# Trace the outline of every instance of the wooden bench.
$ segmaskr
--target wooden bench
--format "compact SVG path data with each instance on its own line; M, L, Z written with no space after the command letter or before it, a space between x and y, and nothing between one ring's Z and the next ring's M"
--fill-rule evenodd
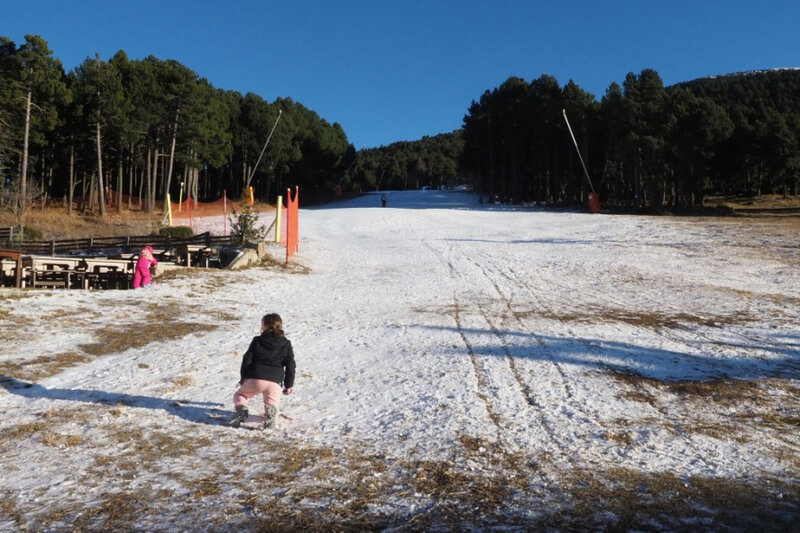
M31 271L31 288L64 288L68 289L75 288L83 288L84 284L83 277L85 272L69 269L55 269L51 270L42 269Z
M208 268L209 264L209 259L212 254L212 250L210 247L203 245L185 244L178 247L177 252L178 261L184 264L188 267L192 267L192 255L195 255L197 266L203 266Z

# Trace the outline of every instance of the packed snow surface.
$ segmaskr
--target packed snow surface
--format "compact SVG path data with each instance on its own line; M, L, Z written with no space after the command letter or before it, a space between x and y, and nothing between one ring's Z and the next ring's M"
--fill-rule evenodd
M518 524L547 522L547 508L564 504L562 481L577 472L631 471L644 475L736 480L749 485L798 481L798 394L800 383L800 239L797 222L605 215L478 203L478 196L460 191L388 192L386 209L374 194L300 212L300 250L285 269L280 246L269 246L278 263L239 271L201 270L157 279L150 288L133 291L1 290L0 465L0 531L26 527L68 529L77 523L96 530L120 524L136 529L223 529L268 518L265 501L344 515L334 486L350 483L335 465L356 453L383 466L353 472L359 484L376 482L382 492L364 505L372 514L394 517L396 528L424 513L432 528L438 492L378 481L429 462L475 475L519 477L499 516L483 509L473 524ZM298 370L294 394L283 398L277 428L266 432L227 428L241 357L266 312L279 312L295 351ZM313 472L314 461L281 478L268 466L302 450L315 450L317 465L330 465L332 479ZM600 507L596 524L613 527L619 518ZM484 458L498 454L518 460L486 464ZM206 227L222 232L222 218L205 220ZM264 406L254 397L250 410L260 415Z

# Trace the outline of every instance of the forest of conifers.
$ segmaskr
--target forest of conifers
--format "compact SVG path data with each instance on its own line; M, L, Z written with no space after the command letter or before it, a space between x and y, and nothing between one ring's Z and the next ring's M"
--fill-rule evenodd
M666 87L654 69L628 74L622 84L611 83L600 101L571 81L563 86L546 74L529 82L515 76L483 94L466 109L461 130L356 152L339 123L331 124L290 97L268 102L258 95L220 89L177 61L151 57L132 61L122 50L107 61L93 56L68 73L40 36L26 36L22 45L0 36L0 207L20 213L35 201L62 200L70 208L105 212L108 191L116 191L113 208L140 206L145 210L161 209L168 192L174 199L182 191L201 201L240 197L251 185L260 200L271 202L288 187L300 186L305 199L376 189L399 189L470 184L489 201L536 202L552 205L580 204L592 187L606 206L700 206L705 194L755 195L767 193L798 194L800 171L800 69L773 70L705 78ZM589 175L585 174L563 116L567 114Z

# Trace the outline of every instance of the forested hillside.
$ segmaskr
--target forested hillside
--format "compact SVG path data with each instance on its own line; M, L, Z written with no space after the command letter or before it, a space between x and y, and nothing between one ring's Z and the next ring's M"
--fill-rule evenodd
M175 199L182 189L201 201L216 200L225 192L234 199L252 184L259 199L271 201L289 186L299 185L309 195L338 184L356 152L339 124L331 124L301 104L284 97L269 103L255 93L242 94L214 87L208 81L178 62L150 57L131 61L122 50L108 61L92 56L67 74L44 40L30 35L20 47L6 37L0 37L0 180L2 208L17 210L35 200L80 198L75 207L103 213L107 206L106 194L112 189L128 196L114 195L115 202L140 205L147 211L161 208L168 191ZM258 166L259 158L268 136L280 115L280 120Z
M451 186L464 183L459 176L459 165L463 150L463 142L461 131L446 133L411 142L397 142L385 147L361 150L348 173L348 179L366 190L379 188L401 190L425 187L437 188L443 186Z
M257 199L271 202L288 187L300 185L306 199L376 189L408 189L469 183L489 201L537 202L549 205L577 205L590 189L562 114L568 115L593 186L605 206L650 207L701 205L707 193L755 196L764 193L798 194L800 175L800 69L763 71L699 79L666 88L656 70L628 74L622 84L611 83L600 101L570 80L565 86L547 74L529 82L513 76L468 106L461 130L356 152L339 123L331 123L289 97L268 102L254 92L244 94L216 87L179 62L151 57L132 61L122 50L108 60L92 56L67 73L42 38L28 35L20 46L0 36L0 207L24 216L23 206L52 199L65 200L66 208L104 213L107 208L139 207L146 211L161 210L168 192L175 199L182 191L201 201L214 201L224 194L235 199L253 185Z
M464 120L464 150L463 169L484 195L510 201L536 201L548 204L574 204L583 200L589 188L562 113L566 110L594 187L606 205L663 207L699 205L706 193L749 195L772 193L798 195L800 171L800 70L761 71L701 79L665 88L657 71L646 69L639 74L629 73L621 86L612 82L600 101L570 81L562 88L554 77L544 75L530 82L513 77L473 102Z

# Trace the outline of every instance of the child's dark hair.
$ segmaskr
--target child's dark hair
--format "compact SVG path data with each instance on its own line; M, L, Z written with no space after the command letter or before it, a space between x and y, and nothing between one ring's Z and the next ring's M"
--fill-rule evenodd
M275 313L270 313L263 316L262 321L263 332L273 335L278 336L284 336L284 334L281 317Z

